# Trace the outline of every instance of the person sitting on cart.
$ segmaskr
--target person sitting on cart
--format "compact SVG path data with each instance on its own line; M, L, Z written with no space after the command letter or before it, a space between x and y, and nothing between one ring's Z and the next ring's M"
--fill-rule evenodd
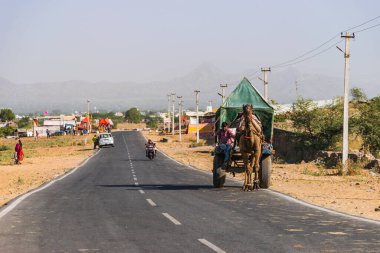
M217 131L215 137L218 144L219 145L222 147L222 145L225 145L225 148L223 149L225 154L224 163L225 164L230 160L230 156L231 148L232 147L235 136L231 129L228 128L228 124L225 122L222 123L222 128Z
M147 140L149 141L145 144L146 152L146 157L148 157L148 150L152 148L154 149L154 156L156 156L156 143L155 143L150 139Z

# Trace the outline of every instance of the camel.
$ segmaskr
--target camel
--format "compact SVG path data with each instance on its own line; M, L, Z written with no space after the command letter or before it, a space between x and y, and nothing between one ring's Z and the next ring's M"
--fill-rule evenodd
M261 154L261 147L263 134L262 133L261 123L257 120L255 120L255 116L253 114L253 109L252 105L247 104L243 106L243 115L239 127L240 136L239 143L240 152L241 152L244 164L245 172L245 176L243 188L244 192L245 191L259 190L259 178L258 180L259 165ZM252 186L252 179L253 167L254 169L254 180Z

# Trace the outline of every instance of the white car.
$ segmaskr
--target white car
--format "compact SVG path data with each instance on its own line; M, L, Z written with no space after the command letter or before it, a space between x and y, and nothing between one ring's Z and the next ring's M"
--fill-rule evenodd
M99 147L101 148L105 146L110 146L114 147L114 139L112 135L110 134L112 133L103 133L99 135Z

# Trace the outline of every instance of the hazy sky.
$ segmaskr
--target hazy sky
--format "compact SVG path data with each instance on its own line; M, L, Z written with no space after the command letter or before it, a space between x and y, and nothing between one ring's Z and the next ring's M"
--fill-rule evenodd
M211 63L227 73L237 73L245 70L274 65L296 57L309 50L318 46L340 32L380 15L380 1L370 0L347 1L273 0L236 0L232 1L216 0L153 0L149 1L103 0L0 0L0 76L19 83L28 83L40 81L61 81L77 79L92 81L136 81L167 80L188 73L202 63ZM380 84L377 74L380 66L380 26L357 34L356 38L351 44L351 77L355 79ZM333 47L325 53L308 61L296 65L297 69L310 73L338 76L342 76L344 63L343 54ZM380 18L370 23L352 31L380 23ZM341 39L338 35L329 45Z

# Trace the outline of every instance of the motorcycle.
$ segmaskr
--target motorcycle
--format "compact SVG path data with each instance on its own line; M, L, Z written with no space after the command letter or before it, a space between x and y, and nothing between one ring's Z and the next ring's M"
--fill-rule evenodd
M147 150L147 156L151 161L155 156L155 151L154 147L148 147Z

